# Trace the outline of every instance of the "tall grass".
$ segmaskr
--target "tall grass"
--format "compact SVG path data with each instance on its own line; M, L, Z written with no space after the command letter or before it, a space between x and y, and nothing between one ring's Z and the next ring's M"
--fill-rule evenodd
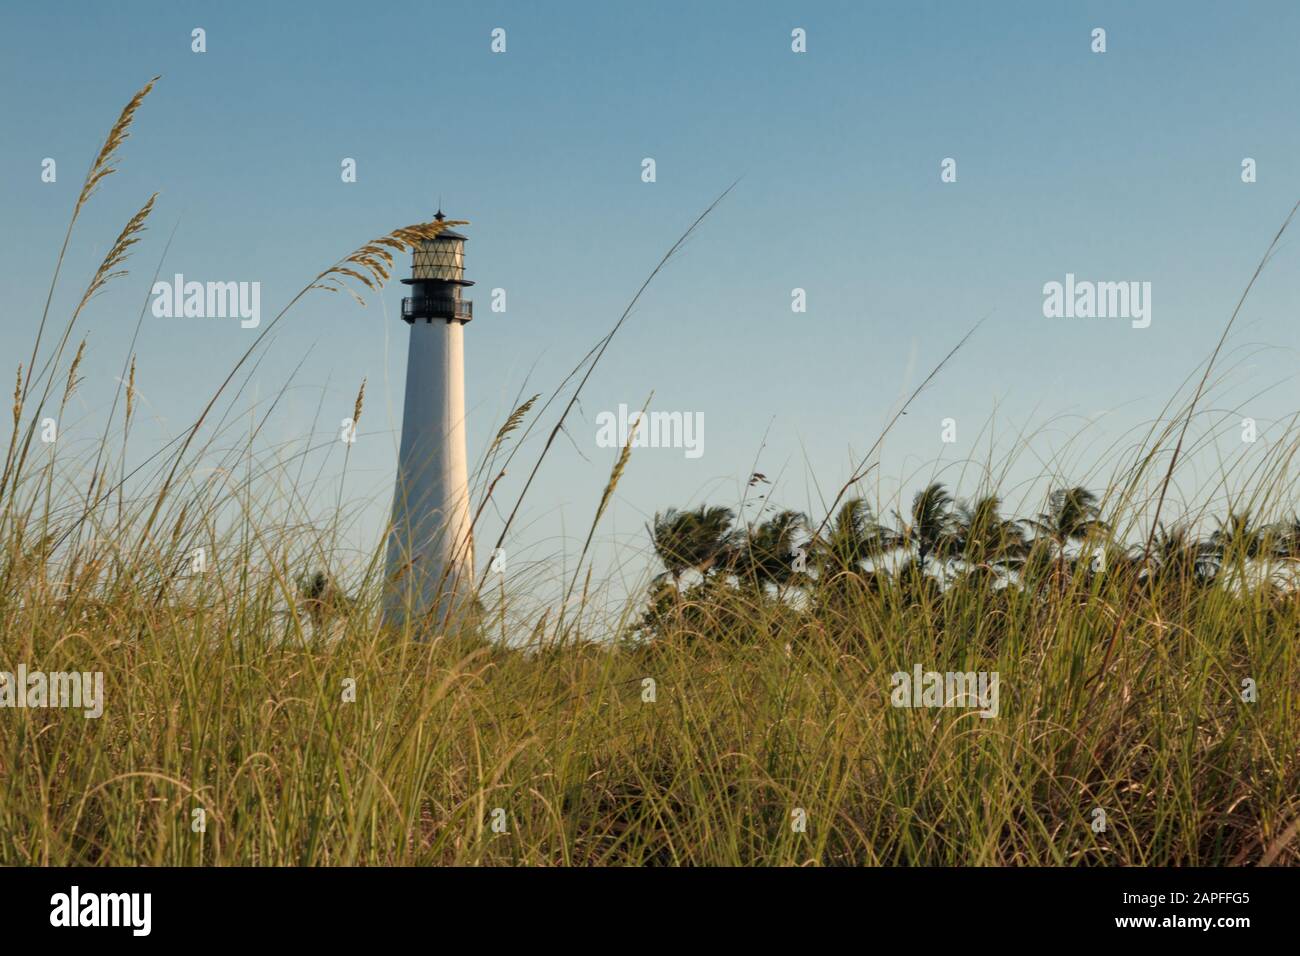
M1139 451L1117 465L1101 499L1106 525L1068 548L1043 544L993 587L965 551L906 561L916 529L907 523L887 545L898 559L834 562L774 586L725 564L677 574L648 618L637 600L605 613L593 600L579 561L560 607L533 620L528 643L491 640L514 595L483 587L484 614L422 642L380 626L380 546L347 581L302 581L304 568L337 568L339 513L305 521L301 470L254 456L258 424L242 444L220 453L242 387L236 380L281 312L221 384L196 423L129 473L124 463L135 386L133 359L121 429L109 429L85 462L28 453L51 396L77 388L76 357L60 366L81 306L42 365L40 337L16 380L11 440L0 490L0 670L103 671L108 703L100 720L70 709L0 709L0 864L313 865L322 864L1065 865L1294 864L1300 861L1300 595L1285 573L1300 555L1223 535L1213 582L1150 561L1159 528L1151 521L1215 363L1188 402L1163 414ZM890 675L919 665L937 671L997 671L1002 686L999 716L890 706ZM308 285L378 287L397 253L433 233L424 223L370 242ZM1290 464L1300 438L1293 430L1257 471L1251 513L1279 523L1297 507ZM72 221L107 175L149 86L125 109L88 177ZM120 236L85 297L117 277L150 212L151 199ZM536 395L506 420L482 470L485 502L501 476L495 459L532 412ZM1073 552L1102 542L1122 556L1124 542L1138 542L1137 557L1091 574ZM593 531L631 457L622 450L594 512ZM197 470L206 455L227 467L219 482ZM90 491L63 483L90 462ZM1242 700L1244 678L1258 683L1258 700ZM833 507L808 543L824 543ZM206 570L194 572L192 553L201 546Z

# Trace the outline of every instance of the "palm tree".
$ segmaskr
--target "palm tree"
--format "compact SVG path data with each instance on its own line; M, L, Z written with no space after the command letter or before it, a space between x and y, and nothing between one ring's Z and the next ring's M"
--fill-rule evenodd
M655 513L653 524L647 527L655 551L672 580L674 589L678 589L684 572L693 570L705 577L727 558L737 537L733 528L734 512L730 509L718 506L710 507L703 505L691 511L668 510L665 514Z
M882 556L899 545L898 536L878 523L863 498L855 498L844 501L831 523L827 532L810 543L817 569L819 586L833 601L845 598L855 584L877 590L883 575L880 566ZM869 560L872 564L871 572L864 571L863 564Z
M1280 522L1271 529L1272 557L1281 561L1280 577L1283 588L1290 590L1292 594L1300 594L1300 516L1293 516L1290 520Z
M1058 489L1049 494L1047 512L1039 514L1038 519L1024 519L1024 523L1033 528L1037 534L1051 540L1059 551L1063 549L1072 541L1083 541L1097 534L1109 531L1106 523L1101 521L1097 496L1081 486Z
M735 548L732 569L739 579L761 591L767 583L772 583L780 591L784 586L804 580L804 573L795 569L796 544L807 523L806 517L797 511L785 510L758 526L750 528Z
M1272 530L1272 538L1275 557L1287 559L1300 559L1300 516L1294 516L1288 521L1279 522Z
M928 559L938 553L945 553L952 547L954 520L952 512L953 499L941 483L935 482L914 496L909 520L905 525L896 512L901 528L899 540L903 546L916 548L916 558L919 571L924 573Z
M1037 519L1023 519L1023 523L1035 531L1035 539L1031 547L1031 559L1040 572L1049 562L1055 565L1055 576L1063 593L1065 585L1067 560L1065 550L1071 542L1082 542L1109 531L1108 525L1100 519L1100 510L1097 496L1082 486L1056 489L1049 494L1046 513L1040 513ZM1046 544L1047 548L1040 547L1040 542Z
M897 546L898 536L877 523L865 501L859 497L844 501L831 524L827 534L812 543L820 567L827 568L831 573L860 572L864 561L878 561L885 552Z
M1264 528L1253 523L1248 511L1240 513L1230 513L1227 520L1216 519L1218 527L1211 535L1209 541L1213 555L1220 560L1230 556L1253 559L1264 553L1268 536Z
M1167 529L1162 525L1157 528L1150 557L1151 563L1148 580L1153 583L1164 580L1204 586L1212 582L1214 577L1213 548L1209 543L1197 539L1189 525L1179 523Z
M997 495L989 494L978 499L973 503L961 503L952 522L951 537L953 553L961 559L968 574L995 575L1013 565L1023 563L1028 552L1026 536L1020 523L1013 519L1005 519L1000 515L1001 501Z
M1216 519L1218 527L1210 536L1206 550L1209 558L1217 572L1222 572L1225 564L1232 563L1237 584L1244 587L1247 583L1245 574L1248 561L1268 557L1275 548L1276 536L1266 527L1253 522L1248 511L1239 513L1231 511L1227 520Z

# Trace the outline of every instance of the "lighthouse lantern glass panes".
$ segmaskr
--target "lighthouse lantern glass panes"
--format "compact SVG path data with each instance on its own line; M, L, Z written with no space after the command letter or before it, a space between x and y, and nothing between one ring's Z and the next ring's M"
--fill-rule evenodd
M414 278L425 279L457 280L463 277L463 240L438 238L424 241L414 253Z

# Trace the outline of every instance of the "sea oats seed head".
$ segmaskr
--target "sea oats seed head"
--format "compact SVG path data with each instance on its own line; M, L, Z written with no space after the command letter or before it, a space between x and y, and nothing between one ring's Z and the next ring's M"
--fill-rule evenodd
M309 288L317 288L332 292L347 291L364 306L364 301L342 279L353 279L371 291L378 291L390 276L394 261L393 251L406 252L413 251L420 242L433 238L452 226L468 225L468 221L444 220L416 224L394 230L387 235L367 243L319 275Z
M82 299L83 306L111 280L126 274L126 270L119 268L129 256L131 247L139 241L140 235L144 230L146 221L152 210L158 193L154 193L124 227L102 262Z
M77 376L77 371L83 357L87 341L83 338L78 348L70 367L66 386L63 398L64 403L69 398L81 380Z
M74 218L102 180L116 171L112 164L115 160L117 151L129 135L129 130L137 110L160 76L156 76L135 94L122 111L117 121L111 129L85 181L74 211Z
M131 359L126 394L126 419L129 421L132 415L135 393L135 381L136 359L134 353Z
M363 406L366 383L366 379L363 377L354 405L354 410L352 418L353 422L353 429L359 423Z

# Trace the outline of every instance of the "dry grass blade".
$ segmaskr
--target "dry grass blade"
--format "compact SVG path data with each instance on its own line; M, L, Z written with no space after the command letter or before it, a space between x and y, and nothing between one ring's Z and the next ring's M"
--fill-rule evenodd
M621 449L602 494L582 549L576 563L574 572L560 609L560 622L567 609L597 527L620 480L630 456L634 437L642 422L653 396L652 391L643 406L637 420L638 426L632 429Z
M969 340L986 320L986 316L973 325L956 344L930 372L898 409L864 456L858 467L843 485L831 503L826 509L826 516L812 534L814 540L820 536L831 516L851 487L867 475L870 470L868 463L894 425L912 403L925 389L960 349L964 347Z
M1275 862L1282 852L1300 830L1300 816L1290 824L1268 848L1259 862L1259 867L1269 867Z
M636 292L615 324L598 345L579 364L578 369L586 362L587 367L559 418L549 434L538 458L525 481L524 485L501 531L495 546L500 548L546 456L563 427L568 415L576 405L584 387L607 350L614 337L624 324L648 287L704 221L726 198L737 184L738 180L730 185L712 201L670 247ZM480 588L486 579L486 568L479 583Z

